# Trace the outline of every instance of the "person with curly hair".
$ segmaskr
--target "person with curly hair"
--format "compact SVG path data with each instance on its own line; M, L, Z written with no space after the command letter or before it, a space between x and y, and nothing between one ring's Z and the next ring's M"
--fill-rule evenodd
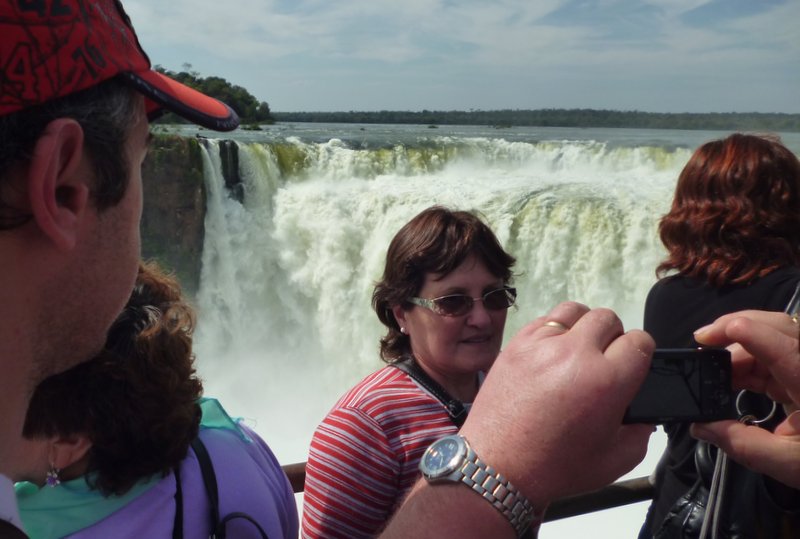
M205 538L212 534L212 513L218 518L234 512L246 515L223 522L220 529L237 538L296 538L298 529L296 507L289 482L268 446L248 427L230 418L215 399L201 399L203 386L195 371L192 349L193 311L183 300L177 281L161 273L155 265L141 265L136 286L125 308L110 329L105 349L91 360L41 382L32 395L24 427L20 461L29 463L16 472L18 502L24 526L32 538L145 537L163 536ZM203 451L210 455L211 472L218 486L218 507L211 505L206 489Z
M800 282L800 160L775 137L738 133L701 145L694 153L679 176L671 209L660 221L659 233L668 255L656 270L660 280L651 288L645 304L644 329L653 336L658 348L697 347L693 332L725 314L747 309L783 311ZM639 537L675 538L699 536L704 519L715 460L713 450L689 436L689 423L665 424L668 445L655 473L655 496ZM726 489L721 498L718 529L722 537L800 537L800 493L738 465L731 465L727 473ZM771 411L772 401L746 392L740 402L743 412L761 418ZM784 419L780 413L762 426L771 430Z

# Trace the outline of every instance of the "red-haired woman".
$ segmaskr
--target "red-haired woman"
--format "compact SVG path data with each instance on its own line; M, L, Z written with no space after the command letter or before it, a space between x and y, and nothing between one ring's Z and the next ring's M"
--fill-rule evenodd
M776 138L739 133L699 146L679 176L671 211L661 219L659 233L668 255L656 270L660 280L652 287L645 304L644 327L654 338L658 348L696 347L693 332L725 314L745 309L783 311L800 281L800 160ZM707 512L706 507L717 451L692 439L684 422L664 426L670 440L655 475L656 492L640 537L674 538L699 536ZM800 493L732 463L719 503L718 530L720 537L800 537ZM772 401L747 394L746 410L760 417L770 412ZM777 416L763 427L773 428L781 419Z

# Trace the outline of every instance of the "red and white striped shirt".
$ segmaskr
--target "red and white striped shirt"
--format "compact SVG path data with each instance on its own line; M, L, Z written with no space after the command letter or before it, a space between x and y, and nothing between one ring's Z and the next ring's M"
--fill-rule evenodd
M306 473L302 526L302 538L333 538L352 539L373 537L382 529L408 491L420 476L418 465L424 451L435 439L458 432L442 403L423 389L402 370L389 366L367 376L340 399L315 431L311 444Z

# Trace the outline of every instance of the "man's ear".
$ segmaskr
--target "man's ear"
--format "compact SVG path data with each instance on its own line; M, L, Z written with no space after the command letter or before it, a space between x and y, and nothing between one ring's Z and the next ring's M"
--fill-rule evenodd
M76 245L81 220L88 207L90 191L88 183L90 177L87 173L87 168L83 166L84 158L83 146L84 138L83 129L76 120L68 118L60 118L49 123L35 145L28 170L28 192L33 218L40 229L59 249L70 250Z
M93 445L87 436L80 434L66 436L57 436L51 443L49 458L50 464L57 469L63 470L80 461L85 457Z

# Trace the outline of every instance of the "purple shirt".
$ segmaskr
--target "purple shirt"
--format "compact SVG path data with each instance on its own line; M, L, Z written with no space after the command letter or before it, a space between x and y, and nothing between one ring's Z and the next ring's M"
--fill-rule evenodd
M296 539L298 535L298 518L294 496L287 478L274 455L264 441L248 427L238 424L252 441L247 443L237 432L227 429L201 429L200 436L210 455L214 468L218 487L220 520L232 512L244 512L257 521L271 539ZM171 539L175 514L175 474L170 474L149 490L121 509L93 525L69 536L75 539L118 537L146 537L150 539ZM184 511L184 539L207 539L210 534L210 508L198 461L191 449L180 468ZM226 527L228 537L240 539L261 539L258 530L245 519L238 518L229 521Z

